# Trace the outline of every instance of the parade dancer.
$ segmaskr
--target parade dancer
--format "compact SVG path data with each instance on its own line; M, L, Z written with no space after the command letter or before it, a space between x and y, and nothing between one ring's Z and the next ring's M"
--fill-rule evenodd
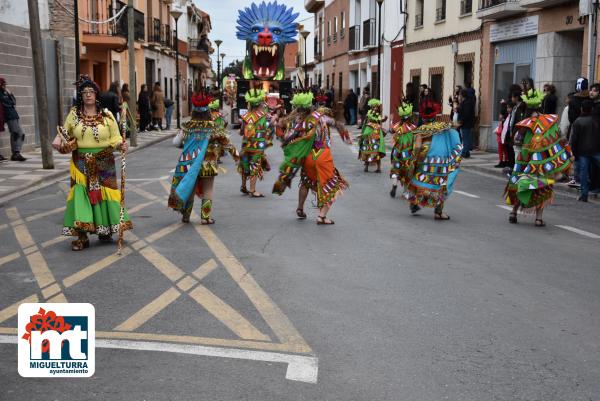
M211 114L211 118L214 123L216 128L223 130L225 130L228 124L225 120L224 115L220 112L219 107L220 109L220 103L219 99L215 99L208 106ZM225 149L222 147L220 147L220 152L218 158L218 163L222 163L220 159L225 155Z
M362 132L359 145L359 159L364 162L364 171L368 173L368 168L371 163L375 163L377 166L376 173L381 173L381 159L385 157L386 153L385 144L385 133L382 127L382 123L386 121L387 117L381 117L382 103L377 99L373 98L368 101L369 110L367 113L367 121L363 126Z
M268 123L268 117L263 108L265 97L265 91L258 89L250 89L245 96L249 109L247 113L243 115L240 130L240 135L242 135L242 148L238 167L238 171L241 175L242 183L240 190L243 194L248 194L253 198L261 198L265 196L261 193L256 191L256 183L258 179L262 180L265 170L269 172L270 168L265 152L266 148L271 145L271 129ZM249 191L246 186L247 179L251 182Z
M541 227L546 226L542 217L544 207L553 200L554 194L553 187L555 177L570 168L572 161L571 150L565 139L561 138L560 132L557 122L559 116L550 114L540 114L539 110L544 96L543 92L531 89L521 97L526 106L528 118L516 123L517 132L514 141L515 145L516 161L504 193L507 205L512 205L513 209L509 216L509 223L517 224L517 214L520 209L527 211L535 211L535 227Z
M101 242L112 242L112 234L132 229L132 225L126 209L121 203L121 192L118 187L114 154L115 150L127 151L129 145L122 138L117 121L110 111L100 108L97 98L100 88L87 75L81 75L77 83L77 95L76 106L70 110L63 127L59 127L59 134L53 143L53 147L63 154L72 153L70 168L71 182L63 223L63 235L79 237L70 244L73 251L80 251L89 247L88 234L97 234Z
M399 182L404 188L408 185L411 168L411 161L412 147L414 142L413 135L413 131L418 127L411 121L413 112L413 105L409 103L402 103L397 110L400 117L400 121L392 126L392 132L394 133L393 140L394 144L390 155L391 165L390 177L393 181L390 197L395 198L398 184Z
M173 209L182 213L182 222L189 223L194 201L194 194L202 199L201 206L201 224L214 224L215 220L211 218L214 181L214 177L218 175L219 170L217 161L222 150L227 150L235 160L239 161L239 156L222 126L217 126L212 119L208 106L214 100L205 93L198 93L192 96L192 103L193 107L191 120L183 125L184 133L184 147L174 172L168 206Z
M289 124L289 130L286 134L283 147L284 151L284 161L279 167L280 174L272 189L274 194L282 195L286 188L291 186L291 182L298 170L302 168L298 206L296 212L298 219L306 219L307 216L304 211L304 205L310 189L316 196L317 204L319 210L317 225L331 225L335 222L327 218L327 214L335 200L344 189L348 188L348 183L335 167L331 153L330 126L337 126L341 136L346 143L351 144L351 139L347 131L331 117L318 111L312 111L313 94L311 92L295 94L291 102L295 109L286 119Z
M399 170L399 181L403 183L406 191L405 197L409 201L411 213L416 213L423 207L434 207L434 220L449 220L450 218L443 210L445 202L451 193L454 182L459 172L461 159L462 145L459 133L448 124L440 122L429 122L415 129L412 134L405 136L403 148L406 153L406 167Z

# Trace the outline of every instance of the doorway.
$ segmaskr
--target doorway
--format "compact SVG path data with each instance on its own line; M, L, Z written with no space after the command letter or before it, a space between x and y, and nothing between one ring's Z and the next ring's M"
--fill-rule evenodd
M153 87L153 85L155 81L155 60L146 58L145 62L146 78L146 84L148 88L149 91L151 91Z

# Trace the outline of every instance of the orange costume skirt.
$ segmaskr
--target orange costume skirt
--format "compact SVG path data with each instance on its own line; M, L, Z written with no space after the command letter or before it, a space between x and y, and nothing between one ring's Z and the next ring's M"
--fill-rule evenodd
M301 184L310 189L316 194L317 202L317 207L330 206L335 201L337 197L344 189L348 188L348 183L335 167L330 149L328 148L323 148L319 149L312 149L308 156L305 157L302 168L301 180Z

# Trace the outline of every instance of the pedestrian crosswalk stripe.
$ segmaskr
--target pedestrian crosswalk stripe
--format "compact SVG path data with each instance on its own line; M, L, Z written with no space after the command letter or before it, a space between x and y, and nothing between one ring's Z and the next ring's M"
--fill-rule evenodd
M600 235L599 235L582 230L574 227L562 225L556 225L556 227L562 228L562 229L570 231L574 233L594 239L600 239Z

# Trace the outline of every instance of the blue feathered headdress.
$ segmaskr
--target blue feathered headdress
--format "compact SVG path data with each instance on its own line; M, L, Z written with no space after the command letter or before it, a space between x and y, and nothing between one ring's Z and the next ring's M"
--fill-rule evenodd
M277 1L268 3L263 2L258 5L254 3L242 10L238 11L239 15L237 21L237 30L236 35L239 40L250 40L256 33L257 28L262 31L262 27L266 26L270 28L275 27L280 28L280 41L286 43L292 43L296 41L297 25L295 21L299 14L294 12L293 8L289 8L284 4L278 4Z

